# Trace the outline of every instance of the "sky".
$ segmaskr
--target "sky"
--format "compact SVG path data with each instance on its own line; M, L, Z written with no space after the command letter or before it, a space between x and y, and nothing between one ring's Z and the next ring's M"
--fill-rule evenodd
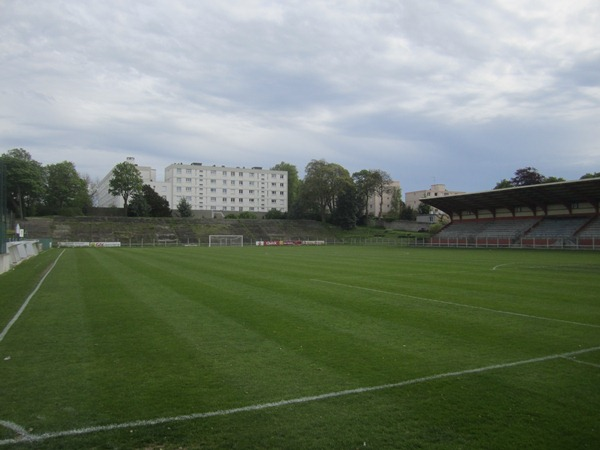
M518 168L535 167L542 175L574 180L589 172L600 172L600 2L596 0L402 0L143 0L0 0L0 153L23 147L42 165L71 160L81 174L99 180L116 164L132 156L139 165L155 167L160 181L168 164L200 162L206 165L269 168L280 162L295 164L302 178L305 166L314 159L340 164L351 173L364 169L382 169L401 184L403 194L442 183L451 191L476 192L493 189L497 182L511 178Z

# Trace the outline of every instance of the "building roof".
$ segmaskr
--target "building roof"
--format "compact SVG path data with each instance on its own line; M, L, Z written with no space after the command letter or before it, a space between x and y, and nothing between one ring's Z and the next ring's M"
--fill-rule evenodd
M590 203L598 214L600 199L600 177L581 180L542 184L494 190L475 193L423 198L419 200L444 212L452 217L456 215L461 216L463 212L474 212L485 210L495 213L496 210L503 208L514 212L517 207L525 207L535 211L538 207L546 212L549 205L564 205L570 212L573 204L578 203Z

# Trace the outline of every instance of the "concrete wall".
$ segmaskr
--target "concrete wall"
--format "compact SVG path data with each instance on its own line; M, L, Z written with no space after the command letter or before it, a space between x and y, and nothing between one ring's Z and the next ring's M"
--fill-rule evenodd
M37 241L29 241L7 242L7 253L0 255L0 273L4 273L21 262L31 257L38 255L42 249L42 245Z

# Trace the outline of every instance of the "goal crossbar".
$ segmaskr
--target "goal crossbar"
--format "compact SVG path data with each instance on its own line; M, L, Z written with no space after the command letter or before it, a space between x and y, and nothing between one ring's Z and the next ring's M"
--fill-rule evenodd
M209 235L209 247L220 246L236 246L243 247L244 240L243 235Z

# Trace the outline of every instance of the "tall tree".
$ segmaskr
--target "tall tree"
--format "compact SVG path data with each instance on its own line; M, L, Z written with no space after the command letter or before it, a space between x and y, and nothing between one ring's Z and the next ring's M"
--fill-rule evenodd
M167 200L156 192L150 185L146 184L142 186L142 193L145 200L150 209L149 215L153 217L169 217L172 215L168 200Z
M504 189L508 188L541 184L565 181L564 178L554 177L555 176L547 177L539 173L538 170L532 167L525 167L515 171L514 177L509 180L504 179L497 183L494 189Z
M365 216L368 216L368 206L369 198L374 194L375 186L375 181L373 171L364 169L354 173L352 177L357 190L357 195L359 203L359 212Z
M303 196L306 201L314 205L322 222L326 222L327 214L335 211L337 198L346 188L348 184L352 184L352 179L348 171L338 164L333 163L329 163L324 160L313 160L307 164L305 171L305 177L303 183Z
M127 216L132 217L150 217L151 209L142 191L133 193L129 202L128 203Z
M15 148L8 151L0 157L5 166L7 195L10 209L17 214L19 218L25 218L26 213L32 209L35 204L41 199L44 191L44 171L40 163L32 159L30 153L21 148Z
M333 211L332 218L332 222L337 225L346 230L355 229L357 222L358 204L357 200L356 187L353 183L347 183L338 194L335 211Z
M515 175L510 181L513 186L524 186L540 184L544 182L545 177L538 172L536 168L530 167L525 167L527 168L522 168L515 171Z
M66 161L45 166L47 176L46 181L45 203L51 213L58 214L65 208L77 208L80 212L84 212L91 204L91 200L88 191L86 182L77 172L73 163Z
M128 208L128 199L135 193L141 191L143 183L142 177L139 171L135 165L127 161L117 164L112 171L112 177L109 183L109 193L115 196L120 196L123 198L125 211L127 212Z
M401 197L401 188L393 186L392 189L391 208L387 216L394 219L399 219L403 208L403 203Z
M181 217L192 217L193 213L192 207L185 197L182 197L180 201L177 206L177 209Z
M288 163L282 161L271 168L271 170L286 171L288 174L288 203L288 210L291 210L293 206L297 202L299 194L300 185L300 181L297 169L295 165Z
M381 219L382 217L383 208L384 196L392 192L392 180L390 175L386 172L382 170L377 169L372 171L374 183L374 193L378 196L379 200L379 207L378 218Z

